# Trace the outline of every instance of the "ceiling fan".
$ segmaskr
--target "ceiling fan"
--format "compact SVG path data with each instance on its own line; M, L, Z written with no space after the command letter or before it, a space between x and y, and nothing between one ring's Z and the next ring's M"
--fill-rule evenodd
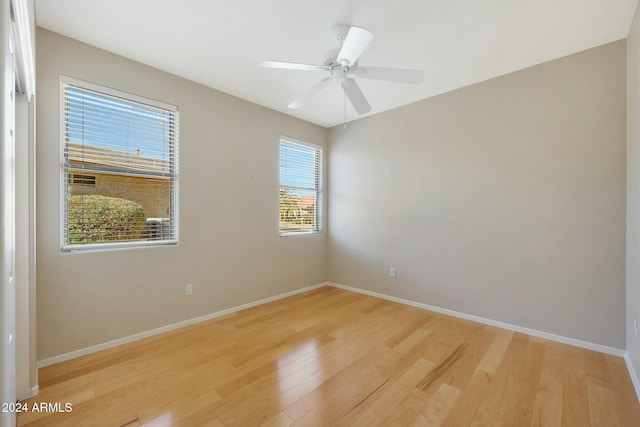
M364 114L371 111L371 107L356 81L353 77L389 81L416 85L422 82L424 75L423 71L416 70L376 67L360 66L358 59L370 43L374 37L373 33L363 28L353 27L346 25L335 25L331 30L333 37L340 43L341 47L328 52L322 65L318 65L276 61L262 61L261 66L268 68L289 69L307 71L315 71L320 70L328 72L329 76L319 81L303 94L288 105L291 109L299 108L332 82L339 81L346 95L358 114Z

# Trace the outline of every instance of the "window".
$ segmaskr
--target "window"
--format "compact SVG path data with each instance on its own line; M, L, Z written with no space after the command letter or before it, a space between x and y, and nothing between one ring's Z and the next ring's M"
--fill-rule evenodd
M70 181L70 185L84 185L88 186L95 187L96 183L96 179L95 175L86 175L74 174L70 174L69 177Z
M322 193L322 180L321 176L322 164L322 149L317 146L305 143L288 138L280 138L280 186L279 190L280 236L308 233L316 233L321 231Z
M178 124L177 107L66 77L61 77L62 117L62 181L63 185L62 250L91 249L177 243L177 142Z

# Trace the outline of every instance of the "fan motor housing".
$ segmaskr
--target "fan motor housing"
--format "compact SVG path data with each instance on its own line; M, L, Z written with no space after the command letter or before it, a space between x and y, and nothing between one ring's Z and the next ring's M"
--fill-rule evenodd
M337 60L337 56L340 52L340 48L336 48L329 51L325 56L324 60L323 65L327 66L330 70L331 76L336 79L341 78L346 78L347 74L351 71L358 67L359 61L356 61L353 65L349 66L344 65L340 64Z

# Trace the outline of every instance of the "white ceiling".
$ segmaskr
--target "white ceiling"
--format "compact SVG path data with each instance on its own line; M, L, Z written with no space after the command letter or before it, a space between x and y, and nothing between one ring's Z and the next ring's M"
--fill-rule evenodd
M344 119L344 95L338 84L331 85L301 109L291 111L286 105L327 74L321 71L298 71L260 68L260 62L266 59L321 64L326 52L339 46L330 34L330 27L339 23L363 27L377 35L359 60L362 65L417 69L424 69L425 79L420 86L365 80L358 80L373 109L370 115L626 37L638 0L326 0L322 1L282 0L36 0L36 19L39 26L290 115L327 127L342 123ZM347 103L347 122L359 118L351 106Z

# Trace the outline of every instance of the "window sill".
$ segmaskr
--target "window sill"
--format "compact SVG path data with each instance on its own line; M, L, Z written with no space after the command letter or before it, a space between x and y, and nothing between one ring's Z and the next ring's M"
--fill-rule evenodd
M169 246L177 246L179 240L164 240L162 241L149 241L106 243L95 244L73 245L63 246L61 250L64 254L77 253L94 252L118 250L141 248Z

